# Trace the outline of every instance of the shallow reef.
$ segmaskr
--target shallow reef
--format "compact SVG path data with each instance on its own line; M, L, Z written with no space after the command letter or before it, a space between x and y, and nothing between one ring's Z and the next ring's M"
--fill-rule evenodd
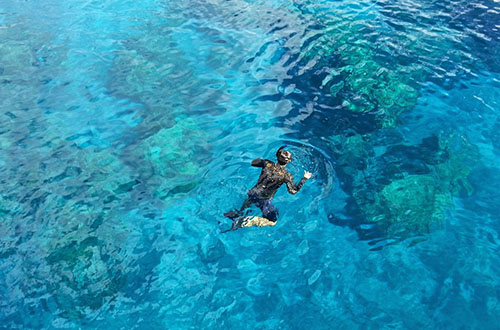
M292 68L291 73L301 72L302 79L313 75L319 75L320 79L306 79L312 87L292 80L308 92L316 94L320 90L324 95L320 97L321 101L331 105L338 104L350 111L358 113L372 113L377 116L377 127L394 127L400 114L415 106L419 92L418 84L414 80L418 68L400 65L392 66L379 60L379 54L384 45L384 41L373 37L375 30L370 24L362 25L362 21L356 20L345 13L345 20L329 17L330 21L317 23L327 25L320 36L310 41L304 54L296 64L297 68L308 68L297 70ZM301 11L306 12L309 10L301 6Z
M295 120L296 133L290 135L324 147L336 162L335 170L344 191L348 194L346 210L355 217L347 222L331 215L331 222L350 226L356 229L362 238L404 238L426 233L442 223L447 211L453 207L454 197L470 195L472 191L468 178L475 164L474 157L478 152L466 138L452 129L425 137L417 144L406 141L403 132L399 127L402 123L402 115L411 112L417 104L420 94L433 83L447 90L476 75L463 67L462 62L474 70L480 70L483 64L472 62L471 50L463 47L464 35L446 26L440 26L432 33L426 33L419 28L420 21L409 21L406 26L395 26L391 17L385 15L384 11L390 4L383 2L379 4L383 15L371 15L361 9L372 5L362 1L356 9L336 3L336 15L328 15L332 4L312 6L307 2L298 2L293 5L300 14L316 17L311 26L317 32L305 41L288 72L293 77L284 80L285 89L292 86L302 92L286 95L298 110L291 112L286 119L300 116L303 100L313 100L313 112L303 120ZM461 46L461 52L454 51ZM402 32L412 30L411 34Z
M56 246L46 260L51 270L51 275L58 278L58 287L52 288L59 293L54 296L55 303L64 307L65 312L60 316L70 319L79 319L86 314L98 309L105 303L110 301L121 288L119 284L121 280L119 271L113 269L113 263L111 258L105 254L105 248L101 248L102 242L95 237L90 236L81 241L73 241L63 246Z
M203 79L197 79L191 63L185 59L185 55L178 47L174 47L177 43L171 31L153 27L146 36L130 39L124 42L123 47L117 54L110 72L111 76L109 87L115 95L131 98L143 106L144 120L133 129L141 139L140 144L128 146L122 156L122 161L139 170L139 179L145 186L147 191L158 201L167 201L175 196L187 193L200 184L203 164L210 156L206 135L196 121L188 113L195 96L191 94L180 93L173 95L172 91L183 85L190 91L196 90L195 84L202 88Z
M416 234L421 234L430 232L433 224L440 224L443 218L444 212L451 204L452 194L431 176L427 175L411 175L409 176L392 182L388 185L383 187L381 191L376 194L373 205L372 203L373 210L365 202L364 207L367 218L372 222L376 222L383 231L390 237L404 236L408 232ZM373 214L373 218L369 216Z
M203 155L207 155L207 146L205 142L205 137L202 131L191 118L177 117L178 123L169 128L162 128L153 135L142 141L137 150L144 150L143 158L145 163L139 164L139 168L143 168L145 174L152 171L152 176L147 179L147 183L155 192L160 199L165 200L179 194L187 193L193 189L202 182L203 172L202 159ZM186 148L187 145L191 145L196 142L197 147Z
M364 113L375 115L374 129L396 127L401 114L410 111L416 104L423 85L433 82L448 89L460 83L460 79L469 79L476 76L470 69L465 69L464 62L468 68L480 69L483 64L472 61L474 49L465 48L461 42L467 37L446 26L437 27L433 33L426 33L419 28L419 21L410 21L406 27L394 26L392 16L385 16L387 3L380 1L382 15L363 17L362 13L340 4L335 5L337 12L335 16L329 15L327 5L310 6L308 2L296 2L295 6L298 12L305 16L314 15L316 19L312 27L322 32L313 34L302 46L300 54L295 56L288 72L292 77L284 80L284 89L292 85L301 91L300 95L292 93L286 97L296 101L299 107L301 100L313 99L319 107L328 105L333 113L341 109L360 114L357 118L361 121L351 120L351 127L357 131L356 127L363 125ZM371 6L368 2L360 2L359 8ZM412 30L412 38L402 31ZM374 26L372 20L376 20L378 28ZM328 113L319 117L329 117ZM436 10L429 4L430 10ZM404 20L404 12L400 13ZM457 52L457 46L461 51Z
M478 151L464 137L454 133L444 134L425 138L419 146L399 144L388 147L382 152L373 147L369 138L350 138L334 145L340 149L337 157L342 168L339 172L341 179L347 180L346 189L352 196L353 207L359 211L360 220L350 223L363 237L372 238L368 232L374 228L365 225L374 225L378 236L401 239L424 234L441 225L448 209L453 208L453 197L472 195L472 187L468 181L468 177L477 159Z

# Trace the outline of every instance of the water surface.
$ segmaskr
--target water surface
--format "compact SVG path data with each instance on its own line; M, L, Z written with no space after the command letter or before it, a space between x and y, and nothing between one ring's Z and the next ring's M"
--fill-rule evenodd
M497 188L500 177L500 4L496 1L291 1L73 1L66 3L50 0L21 2L8 0L0 3L0 235L0 322L4 328L43 329L72 328L105 329L221 328L236 329L498 329L500 313L500 199ZM231 223L221 214L240 205L260 172L248 165L256 157L274 159L275 150L285 142L296 160L288 167L298 182L305 169L314 174L297 195L289 195L283 187L273 201L280 211L279 223L271 228L249 228L220 235Z

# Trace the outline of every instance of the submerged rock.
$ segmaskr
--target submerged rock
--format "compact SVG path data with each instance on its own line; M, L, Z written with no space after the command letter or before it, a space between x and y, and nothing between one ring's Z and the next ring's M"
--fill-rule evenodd
M79 319L89 312L97 310L114 299L125 283L120 271L113 269L115 260L104 253L105 249L101 248L102 242L96 237L88 237L80 242L74 241L56 249L51 254L46 257L47 264L51 267L51 275L59 281L50 284L54 286L55 299L62 311L62 316L69 319Z
M351 227L359 233L361 239L375 240L388 239L403 239L428 233L443 223L447 211L453 209L453 198L472 194L472 187L468 180L471 170L478 158L478 149L471 145L464 136L454 133L435 135L424 138L419 145L402 144L403 140L395 139L389 140L398 144L381 145L376 134L356 135L346 137L337 135L328 138L330 148L338 165L336 173L344 191L349 195L346 207L350 220L341 221L335 216L328 220L334 224Z
M198 253L201 261L208 264L217 262L226 255L226 250L224 245L221 240L215 237L211 233L210 235L205 236L199 244L199 249Z
M194 176L200 173L200 167L193 162L197 157L193 148L186 148L186 145L194 140L200 140L201 136L199 129L191 118L185 118L172 127L160 129L157 133L144 140L144 152L146 160L150 161L155 170L161 175L166 176Z
M415 106L419 93L414 80L417 71L421 72L419 67L409 69L403 66L389 66L385 63L380 62L377 50L373 45L381 42L377 40L370 40L373 29L367 26L363 26L347 15L342 22L330 17L333 22L328 21L329 28L325 29L321 36L313 40L299 63L297 67L312 66L308 71L312 77L320 73L321 79L307 79L310 85L301 87L306 91L310 90L312 94L319 90L327 92L331 100L323 97L322 101L328 103L339 103L348 110L357 113L375 113L377 117L377 124L379 128L388 127L394 127L399 116L403 112L409 110ZM301 10L308 11L303 6Z
M193 189L202 182L202 176L203 168L201 164L204 156L207 156L207 147L204 142L205 138L203 133L192 119L188 118L183 118L175 125L169 128L163 128L153 135L143 141L139 147L139 150L143 150L146 163L140 165L146 173L152 171L154 175L148 179L148 183L153 185L158 196L164 200L179 194L187 193Z
M403 179L397 180L384 187L378 196L379 202L377 206L378 213L383 215L384 223L380 226L385 227L386 234L397 236L405 232L422 233L429 232L433 224L440 224L443 219L444 211L451 205L452 195L441 183L434 178L428 175L412 175Z
M366 223L375 223L385 236L403 238L414 235L423 234L431 231L434 226L440 226L444 219L446 211L453 207L453 198L464 192L468 194L472 192L468 179L475 156L475 150L465 139L455 134L448 136L442 136L434 143L428 139L424 139L421 145L414 147L421 152L408 154L416 160L420 160L429 170L425 173L419 173L415 168L408 172L401 172L403 168L408 171L408 167L399 168L397 166L393 169L400 174L391 176L387 173L383 176L390 181L376 181L367 189L367 180L358 180L353 187L353 196L365 219ZM429 152L429 145L439 148L433 151L435 155L439 155L439 162L435 162L436 158ZM389 159L386 154L393 151L389 150L380 160ZM379 162L378 167L385 167L384 162Z
M406 72L390 71L382 65L376 62L373 52L368 52L364 54L362 65L356 65L350 70L350 74L345 78L345 85L348 90L347 97L344 101L348 109L357 112L364 112L377 111L379 114L379 123L381 127L394 127L397 119L401 113L414 107L418 97L418 91L409 85L410 77ZM356 48L349 48L349 51L356 51Z

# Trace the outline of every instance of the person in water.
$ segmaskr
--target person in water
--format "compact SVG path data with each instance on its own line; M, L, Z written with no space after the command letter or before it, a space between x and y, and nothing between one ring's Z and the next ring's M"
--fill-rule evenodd
M278 215L278 211L272 203L272 199L281 185L286 184L287 189L290 194L296 194L307 180L313 175L309 172L305 171L304 176L297 185L294 184L293 177L286 168L287 164L292 161L292 154L288 151L283 149L287 146L285 144L276 151L277 163L271 161L266 159L257 158L252 161L251 166L262 168L259 178L255 186L248 191L248 197L244 202L239 210L233 210L223 214L234 221L231 230L235 230L242 227L259 226L274 226L277 220ZM252 204L256 204L262 212L263 217L242 217L244 210L250 207Z

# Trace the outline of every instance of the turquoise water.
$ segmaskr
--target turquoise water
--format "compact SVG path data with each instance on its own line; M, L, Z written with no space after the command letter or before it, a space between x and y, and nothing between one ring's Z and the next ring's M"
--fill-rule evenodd
M500 319L500 87L500 3L496 1L292 1L87 1L4 1L0 5L0 327L8 329L188 329L499 329ZM314 174L297 195L289 195L283 187L273 199L281 215L275 227L251 228L220 234L232 224L221 214L241 204L260 173L248 164L256 157L274 159L275 150L285 142L296 160L288 166L297 181L306 169Z

